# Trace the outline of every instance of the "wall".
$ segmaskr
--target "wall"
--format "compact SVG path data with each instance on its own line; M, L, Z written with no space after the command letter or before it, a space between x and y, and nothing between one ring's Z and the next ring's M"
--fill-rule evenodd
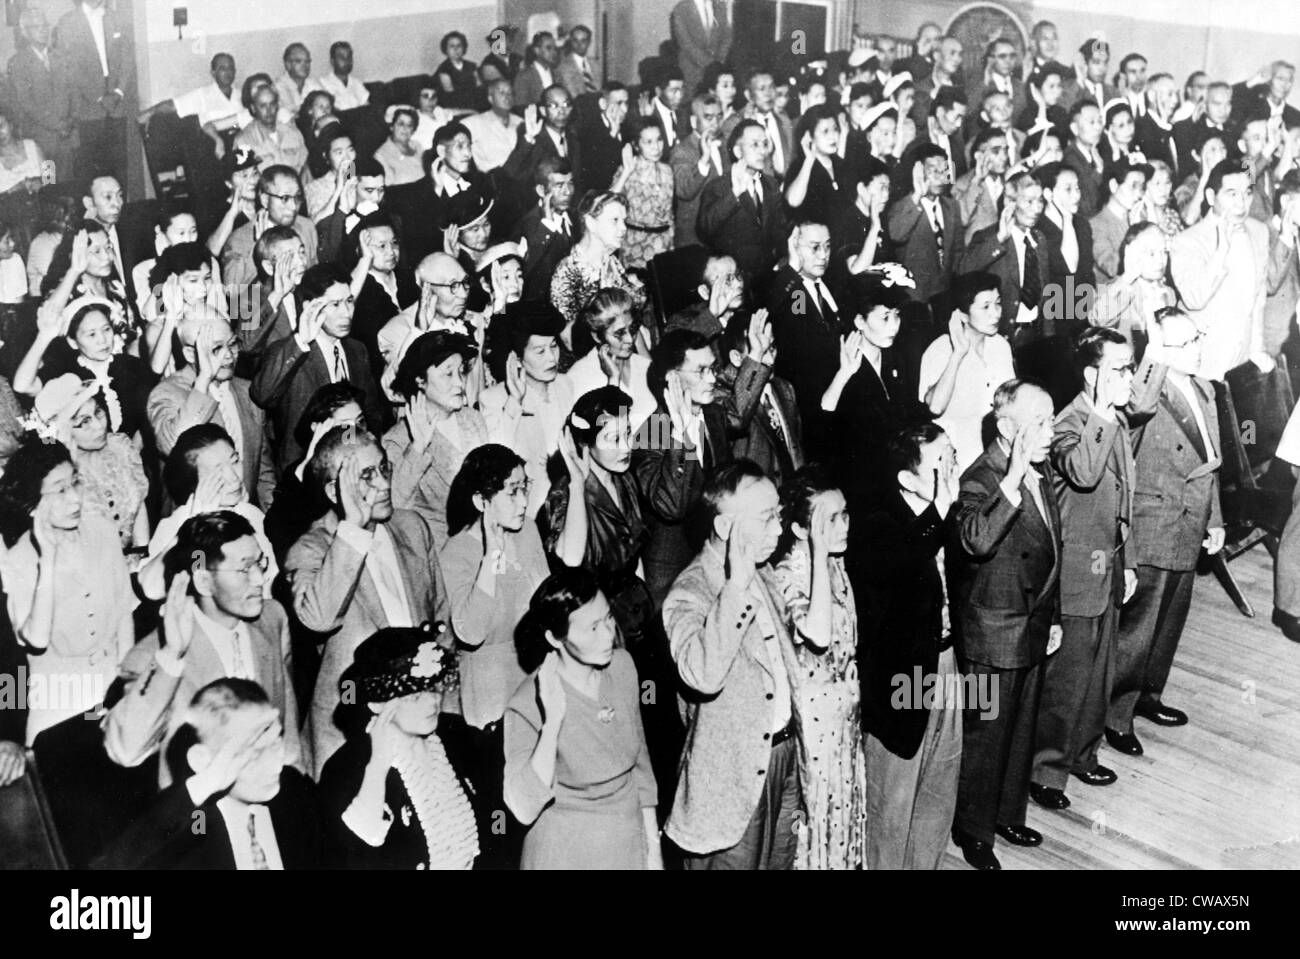
M443 58L437 45L443 33L456 28L469 38L469 58L477 62L487 51L485 38L498 23L496 0L367 0L363 3L320 0L145 0L136 24L140 47L140 94L142 103L152 103L208 82L208 63L214 53L225 50L236 57L240 79L252 72L281 73L283 48L291 41L303 41L313 53L313 75L328 72L328 45L338 39L354 44L356 74L364 79L381 79L432 71ZM189 23L181 40L172 24L172 9L177 6L187 7Z
M1300 35L1300 7L1264 0L1145 0L1139 5L1130 0L1045 0L1041 2L1011 2L1000 4L1019 16L1027 28L1040 18L1056 22L1062 45L1061 59L1069 64L1082 41L1099 31L1112 43L1112 67L1127 53L1137 51L1147 55L1151 69L1171 72L1180 83L1195 69L1205 69L1213 77L1235 82L1251 76L1261 65L1275 58L1296 59L1295 48ZM944 26L968 4L959 0L856 0L853 19L870 31L912 38L920 24L930 19Z

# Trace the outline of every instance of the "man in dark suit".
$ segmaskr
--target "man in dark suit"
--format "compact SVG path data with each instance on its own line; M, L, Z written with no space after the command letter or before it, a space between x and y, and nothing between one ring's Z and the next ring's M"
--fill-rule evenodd
M1083 100L1091 100L1100 108L1117 96L1117 89L1106 81L1109 70L1110 48L1104 40L1090 38L1080 47L1073 74L1065 83L1061 104L1067 111Z
M643 556L646 584L656 605L661 605L677 575L691 562L699 539L694 540L707 470L732 460L724 407L716 401L716 356L709 339L694 331L681 329L667 332L656 346L647 376L651 392L658 396L658 409L642 425L633 440L632 471L641 494L650 539Z
M1035 801L1049 809L1064 809L1070 804L1064 790L1070 775L1091 786L1105 786L1117 781L1115 773L1098 762L1097 751L1102 737L1113 674L1115 638L1120 606L1131 598L1138 583L1132 554L1124 550L1131 528L1135 477L1129 419L1149 415L1162 383L1148 357L1134 374L1132 347L1119 331L1093 326L1080 335L1075 357L1083 375L1084 388L1057 418L1050 459L1062 528L1061 600L1062 644L1045 665L1030 792Z
M718 399L727 411L729 431L733 437L732 454L734 458L752 461L780 488L804 463L801 422L795 390L789 382L773 374L773 362L777 352L772 343L772 331L763 310L751 315L740 312L732 314L716 344L722 362L717 385Z
M1025 825L1034 733L1039 703L1042 668L1049 644L1059 644L1061 636L1058 587L1061 563L1060 524L1054 491L1039 465L1046 461L1053 433L1053 405L1049 394L1033 384L1015 379L997 389L992 412L998 429L996 439L962 477L957 519L960 550L954 608L959 609L958 659L969 688L979 690L974 704L968 694L963 724L963 750L953 837L968 862L979 870L1001 869L993 850L997 835L1015 845L1038 846L1042 835Z
M910 115L918 130L923 128L930 112L933 99L946 87L963 88L961 77L961 67L963 59L963 47L961 41L951 36L944 36L936 45L931 54L932 67L927 78L918 81L914 77L915 97Z
M606 81L599 97L587 96L577 99L574 104L576 115L572 125L581 144L585 190L608 190L622 162L623 135L622 128L627 115L630 93L623 83L616 81Z
M934 22L926 22L919 27L913 47L912 55L894 61L892 68L893 74L908 73L915 84L929 77L933 67L932 53L943 37L943 28Z
M311 781L285 763L284 728L291 718L281 716L257 682L239 678L220 678L201 688L190 705L186 722L177 737L177 781L160 794L155 804L92 864L99 869L236 869L259 870L312 869L324 866L322 827Z
M1033 174L1022 171L1005 184L1002 210L998 223L977 233L963 253L959 269L962 273L987 272L1000 278L1003 314L1000 334L1007 338L1014 351L1053 333L1045 325L1040 315L1042 298L1048 282L1048 252L1043 234L1037 227L1044 205L1042 186Z
M1227 129L1232 109L1232 87L1222 81L1209 84L1206 89L1204 113L1197 117L1180 120L1173 124L1172 134L1178 161L1178 168L1184 176L1199 169L1199 156L1205 142L1210 136L1217 135L1225 142L1230 156L1236 151L1236 136L1229 134Z
M970 169L962 129L968 108L964 94L956 86L947 86L940 89L930 103L924 123L917 123L918 135L904 151L896 168L892 194L894 198L905 195L911 184L908 178L913 160L930 145L939 146L949 161L949 184L953 183Z
M12 707L0 710L0 790L8 786L22 777L26 770L26 730L28 711L24 686L24 694L20 700L16 695ZM8 605L7 600L0 608L0 676L17 677L27 675L27 659L24 648L20 646L7 611Z
M732 256L739 267L751 281L761 280L776 261L787 235L783 213L783 201L776 181L763 170L770 151L769 139L760 123L746 119L734 128L728 140L728 152L733 160L729 177L716 179L705 187L701 197L697 226L698 239L713 250Z
M1148 161L1161 160L1170 166L1174 184L1180 183L1185 171L1179 165L1178 155L1173 134L1173 114L1178 105L1178 88L1172 76L1166 73L1158 73L1148 80L1146 91L1148 106L1147 112L1135 120L1135 132L1132 147L1140 151Z
M995 91L1003 93L1010 99L1013 117L1019 117L1028 104L1032 105L1026 84L1018 74L1016 46L1007 38L999 37L990 41L983 52L984 61L981 72L971 77L973 81L966 90L969 102L980 105L988 92ZM975 131L968 127L966 132L970 136Z
M526 190L535 180L536 168L544 157L558 157L568 159L573 171L576 192L583 190L581 139L568 127L573 105L568 92L557 84L546 88L537 106L531 105L525 112L525 121L518 131L516 145L502 168L506 176L514 180L519 189Z
M1295 68L1293 64L1280 60L1276 60L1250 80L1233 85L1232 123L1239 128L1252 119L1269 119L1274 116L1281 116L1284 130L1300 125L1300 111L1293 107L1287 102L1294 84Z
M969 244L977 232L998 223L1004 178L1010 164L1009 150L1004 132L988 126L977 133L972 142L972 154L976 165L955 181L952 194L957 201L964 226L964 241Z
M1077 171L1058 162L1038 168L1035 174L1043 185L1044 213L1037 225L1046 242L1047 269L1050 292L1042 301L1040 312L1045 325L1053 330L1056 335L1071 335L1086 318L1075 306L1082 302L1083 291L1091 289L1095 283L1093 260L1093 239L1089 222L1077 213L1081 198Z
M1078 213L1085 218L1091 218L1101 207L1104 197L1104 163L1097 148L1103 132L1103 121L1100 106L1087 99L1076 101L1070 111L1069 120L1072 141L1065 151L1063 163L1078 173L1081 196Z
M47 159L53 161L57 178L63 182L73 177L73 126L72 101L63 72L53 60L50 45L50 27L41 7L26 6L21 12L19 23L23 41L7 65L11 102L19 128L15 133L33 140Z
M127 173L127 119L135 93L135 63L125 26L112 11L107 10L106 0L78 0L73 9L60 18L54 33L54 51L72 98L73 115L78 125L80 144L76 161L78 178L104 169L125 184Z
M386 177L382 165L372 157L357 157L354 170L357 181L355 198L345 191L333 212L316 223L319 262L337 262L345 245L345 240L363 218L384 209L398 235L402 233L400 217L385 203L387 192Z
M574 190L572 167L567 159L551 156L541 160L536 167L534 190L538 201L514 227L511 238L516 242L524 241L526 246L523 299L549 299L551 278L557 266L568 254L576 238L576 226L570 216Z
M838 366L843 322L838 302L824 281L831 255L829 232L823 224L805 222L796 227L791 237L789 262L776 273L769 303L777 352L776 373L793 387L805 433L806 446L811 459L825 462L834 444L821 408L821 399Z
M676 218L675 243L679 248L697 243L696 226L702 191L708 184L726 175L729 158L725 156L720 132L722 109L720 101L711 93L695 96L691 103L690 134L680 139L674 147L669 158L674 177L674 196L676 203Z
M914 301L927 304L947 292L962 252L963 226L956 201L945 193L949 182L949 163L946 153L933 143L917 150L911 171L911 193L896 200L890 205L887 215L887 231L899 260L910 272L916 284L910 295Z
M750 120L757 122L768 135L769 151L764 164L764 172L778 179L783 178L789 169L794 157L793 124L784 112L775 109L776 87L773 73L768 68L759 68L751 72L746 85L747 104L743 109L734 113L723 122L720 135L729 143L734 132L743 121Z
M214 423L224 429L235 441L244 478L244 487L253 502L264 512L270 508L276 483L276 474L270 445L265 430L265 413L251 400L249 380L234 376L239 342L226 319L215 317L209 320L190 319L182 320L177 331L187 365L158 383L148 396L147 414L160 456L165 460L183 431L201 423Z
M378 346L378 334L391 318L414 303L419 297L419 287L412 270L400 265L400 237L392 217L382 212L375 212L361 219L348 238L348 248L344 262L354 262L359 266L364 262L366 270L360 291L356 295L351 336L362 343L370 357L372 373L377 382L383 372L384 362Z
M1121 617L1114 682L1106 719L1106 739L1114 749L1135 756L1143 750L1132 729L1135 714L1163 726L1185 725L1187 714L1163 703L1161 697L1188 614L1197 561L1202 549L1213 556L1225 543L1218 474L1222 454L1213 384L1199 376L1202 334L1182 310L1169 308L1159 311L1144 359L1157 362L1158 401L1151 416L1137 428L1134 440L1136 468L1132 547L1137 576L1137 593Z
M515 74L513 82L514 103L516 112L521 112L528 106L538 103L545 90L558 82L554 72L559 64L560 54L554 35L548 31L540 31L531 38L528 63Z
M687 90L695 91L707 66L715 62L726 62L733 38L730 5L716 0L679 0L670 14L670 30L677 52L677 63L684 77Z
M277 469L280 473L303 454L294 433L300 418L317 389L330 382L346 381L361 390L365 398L363 406L371 431L380 436L388 418L372 373L366 347L351 337L353 306L348 277L332 264L322 264L308 270L295 293L298 321L294 334L272 344L265 353L250 390L251 399L271 415L275 444Z
M961 756L961 711L948 697L957 673L942 553L952 530L950 514L959 490L952 443L940 427L928 422L902 430L889 444L889 468L896 473L897 487L865 515L853 519L846 562L859 613L858 659L863 729L867 754L867 869L936 869L945 853L956 802ZM923 688L910 688L899 708L899 676Z

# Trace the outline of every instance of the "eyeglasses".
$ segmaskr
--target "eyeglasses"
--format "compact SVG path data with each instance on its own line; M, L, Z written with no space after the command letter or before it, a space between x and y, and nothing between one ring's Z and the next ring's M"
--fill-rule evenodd
M250 578L255 570L264 575L269 571L270 561L265 555L259 555L256 560L238 567L209 567L210 572L230 572L238 574L246 578Z
M428 282L426 285L437 288L445 288L461 292L468 292L472 286L468 280L459 280L448 283L442 283Z
M286 203L292 203L296 204L302 200L302 193L290 194L283 194L265 193L268 198L277 200Z
M367 483L373 486L377 476L381 476L385 479L391 478L393 471L393 467L389 461L385 460L375 466L371 466L361 470L359 476Z
M707 366L693 369L685 367L679 370L679 373L692 375L704 378L716 378L717 372L714 366Z
M1198 331L1194 336L1180 343L1165 343L1164 346L1169 349L1182 349L1193 345L1201 341L1206 334L1202 331Z

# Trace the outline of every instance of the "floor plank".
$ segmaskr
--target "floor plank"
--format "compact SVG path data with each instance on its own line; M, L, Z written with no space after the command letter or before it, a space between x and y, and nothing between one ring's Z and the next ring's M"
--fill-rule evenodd
M1257 614L1255 620L1240 615L1212 575L1197 578L1193 603L1164 700L1190 713L1190 725L1169 730L1138 718L1136 730L1146 750L1142 757L1126 757L1103 745L1101 761L1119 774L1118 782L1105 788L1088 787L1072 779L1067 791L1073 806L1064 812L1047 811L1030 802L1028 824L1044 834L1043 847L1023 850L999 841L995 850L1005 869L1300 869L1300 644L1290 642L1268 621L1272 608L1272 559L1258 547L1232 562L1232 571ZM942 868L969 869L951 843Z

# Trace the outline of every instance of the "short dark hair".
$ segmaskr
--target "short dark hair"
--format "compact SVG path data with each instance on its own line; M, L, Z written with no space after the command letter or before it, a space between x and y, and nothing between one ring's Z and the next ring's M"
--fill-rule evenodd
M993 127L985 127L978 132L971 142L971 156L978 154L981 149L987 144L994 141L1006 142L1005 132Z
M454 120L444 124L436 129L432 141L432 147L435 152L438 147L450 142L458 135L463 134L472 142L473 138L471 131L460 121Z
M317 264L308 268L304 273L302 280L294 292L296 304L300 311L306 304L323 296L333 286L340 283L350 285L350 277L338 264L331 262Z
M1126 55L1121 61L1119 65L1120 72L1125 71L1128 65L1132 62L1137 61L1148 62L1147 58L1143 55L1139 53L1134 52Z
M941 88L932 99L929 110L929 116L936 116L939 109L950 111L957 106L967 106L967 99L963 91L958 87L950 85Z
M890 438L887 448L887 459L890 477L900 472L910 472L915 473L921 462L924 448L946 434L943 428L934 422L922 421L904 427Z
M727 140L727 154L734 157L734 152L737 145L747 129L752 128L756 128L766 133L764 126L751 118L745 118L740 121L732 131Z
M368 155L358 155L355 162L355 173L358 178L386 177L384 169L381 163L372 156Z
M477 358L478 348L470 337L452 331L434 330L421 334L410 346L398 364L392 386L394 392L405 399L410 399L420 392L419 381L425 379L429 368L442 363L452 356L459 356L466 364Z
M489 347L487 351L489 370L497 381L502 383L506 381L508 356L512 354L521 358L533 336L548 337L559 337L566 326L565 317L547 300L521 300L507 305L504 312L494 317L488 331Z
M157 258L148 279L151 288L156 288L170 277L198 270L211 264L212 256L207 247L198 242L184 242L167 247Z
M1144 221L1128 227L1119 247L1118 262L1119 275L1123 275L1125 268L1127 252L1130 247L1136 240L1150 229L1159 230L1159 225L1152 221Z
M345 49L351 51L353 46L347 41L340 40L332 43L329 49L329 55L331 59L335 56L335 54Z
M60 442L44 442L33 434L26 434L10 458L0 479L0 530L6 546L11 547L33 526L33 514L41 499L41 487L47 475L55 468L64 463L72 464L70 450Z
M1071 107L1068 113L1068 122L1073 124L1085 109L1090 107L1096 109L1100 112L1100 106L1094 99L1085 97L1075 102Z
M712 339L692 329L676 328L665 333L653 349L651 362L647 372L647 383L650 390L657 400L663 401L667 381L666 377L669 372L680 369L688 352L711 348Z
M183 522L178 532L176 542L164 557L163 566L165 583L170 586L177 573L185 572L194 568L197 561L201 559L204 567L209 569L223 558L225 545L246 536L256 536L254 529L247 519L237 513L226 509L214 512L195 514Z
M617 386L608 385L588 391L578 398L567 421L570 432L578 445L583 448L593 447L605 419L628 414L633 402L632 398ZM579 425L577 421L581 421L585 426Z
M774 554L777 558L788 555L797 538L793 529L795 523L807 528L811 525L812 499L823 492L840 489L840 485L826 468L817 463L810 463L800 468L783 483L779 491L782 522L782 534Z
M1128 341L1124 335L1117 330L1109 327L1089 326L1078 333L1075 343L1075 361L1079 370L1099 367L1106 344L1128 345Z
M959 275L954 281L952 289L955 307L964 313L969 313L977 297L984 292L1000 292L1000 282L997 276L985 271L979 271Z
M705 477L702 495L702 501L710 518L719 515L721 502L735 493L746 480L757 481L769 478L759 465L747 458L735 458L731 462L712 468Z
M490 443L476 447L468 453L449 487L446 503L446 517L449 536L453 536L472 525L482 515L473 502L474 494L490 499L502 490L515 469L525 466L524 460L512 450L500 444Z
M553 175L573 175L573 168L569 159L555 155L547 155L538 162L534 174L534 184L544 188L549 187L549 178Z
M352 402L364 408L364 395L360 389L345 381L323 385L312 395L294 427L294 440L305 450L309 445L314 426L327 421L340 409Z
M282 164L274 164L264 169L259 176L257 188L259 193L271 193L275 182L282 178L291 179L301 187L301 180L298 173L292 167Z
M517 659L521 669L530 674L540 666L552 649L546 637L547 632L559 640L567 636L570 615L593 600L600 590L594 574L582 568L561 567L542 582L531 598L529 607L516 626L514 635Z
M1206 192L1214 191L1216 195L1221 188L1223 180L1229 175L1244 174L1249 177L1250 171L1248 166L1243 159L1229 159L1221 160L1211 171L1206 183Z
M185 503L196 490L198 481L197 458L202 451L218 443L224 442L237 451L234 441L226 430L214 423L203 423L188 428L179 435L163 467L163 478L164 484L173 501L178 504Z
M459 39L464 47L468 50L468 41L465 35L459 31L453 30L443 35L439 43L440 50L443 54L447 54L447 49L451 41L455 39Z

